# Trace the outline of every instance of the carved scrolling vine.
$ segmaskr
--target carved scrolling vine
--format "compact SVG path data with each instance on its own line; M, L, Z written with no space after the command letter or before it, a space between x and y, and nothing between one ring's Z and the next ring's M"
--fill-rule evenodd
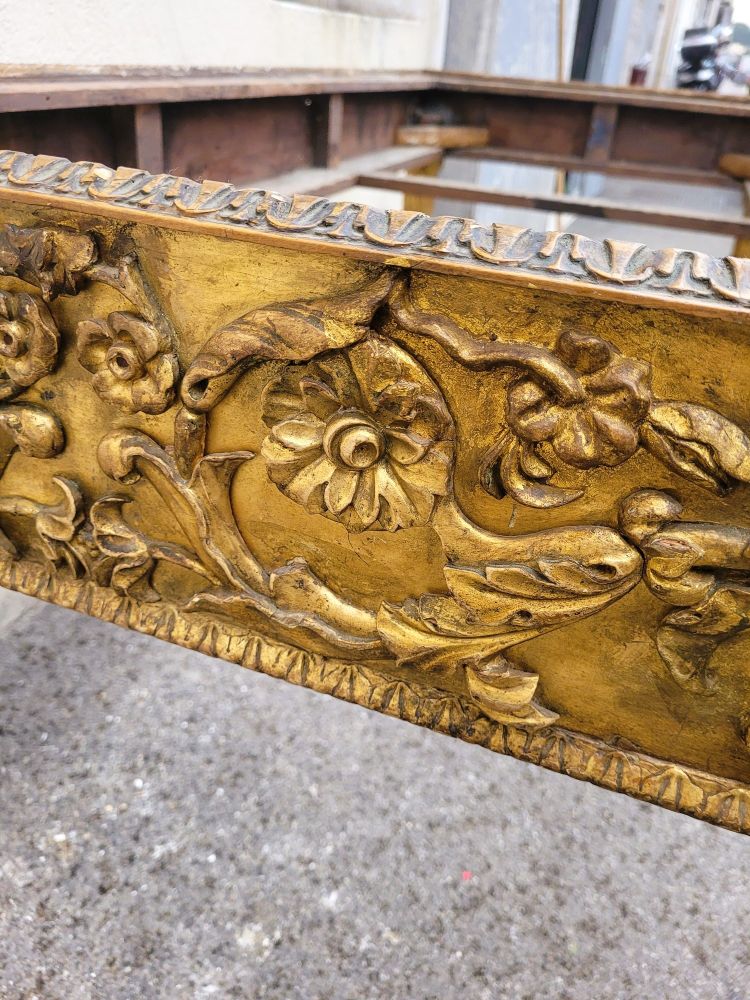
M400 341L405 332L434 340L454 361L473 370L508 369L511 376L495 441L475 475L488 493L541 509L571 504L585 489L570 482L583 470L619 466L644 448L678 476L720 493L750 481L750 440L739 427L709 407L654 396L650 363L622 355L611 343L583 330L565 330L553 349L502 340L480 341L445 316L424 313L412 300L408 276L392 268L340 296L270 305L243 314L213 334L180 377L175 335L130 248L118 245L106 251L96 234L5 226L0 237L0 272L36 285L42 295L0 293L0 472L15 449L43 458L59 454L65 443L61 423L49 410L17 398L54 369L61 338L45 302L99 280L117 289L133 308L83 320L76 330L76 354L101 399L124 414L174 412L174 440L162 444L135 427L108 431L99 442L98 464L114 482L129 486L144 478L156 488L182 529L186 545L150 537L132 526L126 515L134 494L114 491L87 504L75 482L56 476L61 501L54 506L15 496L0 498L0 513L32 519L43 558L77 576L150 604L165 600L153 573L161 561L177 565L205 581L181 609L244 624L263 618L285 637L311 635L354 661L393 661L425 671L462 671L467 692L486 715L499 722L533 729L551 725L558 716L536 698L538 677L507 659L508 648L597 612L618 600L642 580L667 607L657 635L658 651L675 681L694 692L712 690L711 656L720 643L750 625L750 532L737 526L683 521L677 497L659 490L639 490L620 501L618 524L574 524L507 536L480 528L464 513L454 488L456 424L437 381ZM445 591L368 610L317 577L301 558L268 568L257 558L235 522L229 490L236 470L250 459L263 461L270 480L292 501L355 532L432 527L444 550ZM277 361L261 401L267 432L259 457L247 452L205 454L207 416L249 367ZM12 542L0 535L7 554L16 555Z

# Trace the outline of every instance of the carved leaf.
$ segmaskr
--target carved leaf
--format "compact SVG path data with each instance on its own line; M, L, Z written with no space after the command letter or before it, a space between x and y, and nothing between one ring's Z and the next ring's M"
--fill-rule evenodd
M714 410L692 403L676 401L653 402L641 430L641 436L644 446L661 461L686 479L721 493L727 492L733 481L750 482L750 438L735 424Z
M85 279L87 270L94 264L98 256L97 246L89 235L62 228L46 227L22 229L12 225L6 225L0 233L0 273L14 275L38 285L46 301L60 294L75 294Z
M676 682L687 690L703 694L710 693L715 684L715 674L711 666L712 657L721 643L750 627L750 587L721 584L710 597L697 606L675 610L664 617L657 632L657 646L661 657Z
M536 728L551 725L557 720L558 715L533 701L538 684L538 675L514 668L506 661L478 669L469 666L466 671L467 688L472 698L489 717L500 723Z
M158 560L165 560L215 581L215 577L209 571L188 548L172 543L153 539L134 528L124 518L122 507L131 502L131 498L116 494L102 497L93 504L90 513L94 542L99 551L113 560L111 569L110 584L116 592L124 594L136 592L140 600L158 601L161 597L149 582Z
M62 562L68 565L73 576L79 576L88 572L88 561L82 546L77 544L77 536L84 520L84 508L83 497L76 481L55 475L52 480L64 496L59 503L51 505L39 505L34 521L36 531L41 543L42 550L47 558L55 565Z
M496 633L472 636L470 631L463 635L443 633L423 617L416 602L411 601L400 607L384 602L378 611L377 620L378 631L387 647L396 655L399 664L417 667L426 671L450 671L462 663L475 662L493 655L512 643L514 639Z
M462 609L463 620L491 625L514 637L506 645L529 638L543 629L589 615L610 603L635 584L635 578L614 582L606 567L591 567L567 558L534 561L527 565L520 564L490 565L482 567L447 566L444 571L449 590Z
M253 310L240 316L215 333L190 365L183 379L182 398L188 408L205 413L224 396L241 372L254 362L276 359L294 361L308 360L326 350L352 345L365 336L372 318L390 290L394 280L393 273L385 272L362 288L341 296L322 299L281 303Z
M254 455L249 452L222 453L206 456L197 462L189 482L185 481L172 457L150 437L134 429L123 428L110 432L101 441L98 450L99 463L104 472L116 481L132 485L144 475L157 490L173 512L195 552L201 553L200 572L212 580L225 579L241 590L248 586L263 590L267 583L265 573L249 551L236 525L232 509L230 491L233 477L238 467Z
M562 488L552 485L547 481L557 472L536 454L528 443L513 440L501 458L499 466L499 476L505 491L518 502L531 507L546 509L562 506L572 502L583 496L583 490Z
M90 517L95 545L100 552L113 558L114 564L111 571L110 584L117 593L126 594L136 592L141 599L148 601L159 601L159 595L150 584L150 576L156 561L151 557L145 537L130 526L122 515L122 506L130 502L130 498L119 495L108 495L99 499L91 506Z

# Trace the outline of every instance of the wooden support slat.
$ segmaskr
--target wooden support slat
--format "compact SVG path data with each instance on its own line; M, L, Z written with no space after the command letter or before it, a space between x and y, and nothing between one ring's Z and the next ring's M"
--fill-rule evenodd
M515 96L549 100L557 104L574 102L594 105L607 103L715 116L750 117L750 106L746 97L604 85L575 81L563 82L447 72L399 71L378 71L355 73L331 70L247 71L172 71L160 67L149 71L129 69L126 74L50 73L41 74L35 66L32 72L19 72L0 78L0 112L193 101L239 100L278 96L349 93L440 91L446 99L451 92L504 96Z
M314 99L312 104L313 114L312 118L313 134L313 166L318 167L335 167L339 165L341 158L341 146L343 131L344 109L344 99L340 93L320 96Z
M159 173L165 171L163 134L161 106L157 104L135 105L133 110L135 166L153 173Z
M465 73L444 72L435 74L436 84L443 93L449 91L478 94L527 97L531 99L541 98L559 103L570 102L598 104L610 103L639 107L713 115L717 114L750 117L750 106L746 96L703 94L694 91L660 90L628 86L614 86L578 81L563 82L516 77L502 77Z
M615 220L750 238L750 219L739 219L688 212L676 213L655 207L627 205L602 199L587 199L564 194L545 195L489 189L473 184L434 179L424 179L412 176L386 172L359 176L358 183L364 186L478 203L499 204L544 211L562 212Z
M489 132L487 128L478 126L463 125L419 124L401 126L396 132L396 140L398 144L409 145L427 145L439 147L445 149L457 149L473 147L483 147L487 145L489 138Z
M86 73L59 75L22 74L0 77L0 112L157 103L239 100L338 93L379 93L429 90L436 86L438 74L415 71L394 71L351 73L342 71L298 70L269 72L255 70L235 73L202 71L171 72L162 68L151 72L129 71L123 75L109 76Z
M733 252L733 256L738 257L750 258L750 237L746 236L737 238ZM744 214L750 222L750 180L743 181L743 204Z
M601 164L609 160L617 123L619 109L616 104L598 104L593 106L589 134L587 140L584 159L590 163Z
M592 163L581 157L548 153L541 153L519 149L488 146L483 148L470 148L452 151L450 155L468 159L487 160L516 163L533 166L584 172L593 171L610 175L637 177L655 181L734 188L736 181L724 174L696 169L610 160L603 163Z

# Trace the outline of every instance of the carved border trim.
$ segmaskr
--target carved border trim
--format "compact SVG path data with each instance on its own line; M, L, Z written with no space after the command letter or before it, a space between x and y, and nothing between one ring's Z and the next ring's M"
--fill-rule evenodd
M0 585L139 632L217 657L470 742L500 753L719 825L737 832L750 834L750 786L661 760L632 749L612 747L603 741L556 726L537 732L493 722L468 701L426 685L404 681L370 667L324 657L269 641L230 625L220 625L201 615L183 616L174 606L141 604L130 597L120 597L94 584L65 578L34 561L0 559Z
M196 181L172 175L152 175L143 170L121 167L115 170L90 161L74 163L64 158L5 151L0 151L0 196L58 196L101 214L109 208L136 210L144 215L221 225L248 234L304 239L329 247L394 263L481 270L484 276L558 285L562 290L593 294L606 290L607 297L654 301L664 305L725 311L750 306L750 260L731 257L718 259L696 252L677 249L650 250L644 245L606 239L602 242L567 233L542 232L496 224L484 227L470 219L393 210L379 210L354 202L337 202L314 196L289 196L212 181Z

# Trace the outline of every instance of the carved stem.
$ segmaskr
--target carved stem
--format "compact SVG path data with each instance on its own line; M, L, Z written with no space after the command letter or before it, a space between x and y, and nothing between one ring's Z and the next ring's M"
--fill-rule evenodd
M218 511L205 490L205 480L201 477L204 486L203 495L199 497L195 484L184 481L171 457L153 439L135 430L123 429L106 435L99 445L99 464L110 477L121 482L134 482L141 474L150 482L171 510L195 550L204 553L210 568L240 591L250 586L265 590L267 586L267 576L244 542L232 515L229 489L234 468L251 456L241 453L231 456L213 456L218 459L235 460L224 481L217 484L219 491L224 493L225 509Z
M185 547L179 545L156 541L151 544L150 553L155 559L167 561L190 571L207 579L218 586L222 583L221 577L215 573L203 562Z
M88 269L87 276L90 281L97 281L112 287L125 297L145 319L154 325L168 340L174 347L176 343L175 331L160 305L158 300L144 276L136 258L130 254L119 258L115 264L97 262Z
M530 370L552 388L563 403L573 403L585 400L585 391L574 371L564 365L554 353L546 349L527 344L492 341L487 342L478 340L447 317L431 314L420 310L413 305L406 286L402 285L389 299L390 309L396 322L407 331L431 337L443 347L449 355L469 367L481 369L501 365L514 365Z

